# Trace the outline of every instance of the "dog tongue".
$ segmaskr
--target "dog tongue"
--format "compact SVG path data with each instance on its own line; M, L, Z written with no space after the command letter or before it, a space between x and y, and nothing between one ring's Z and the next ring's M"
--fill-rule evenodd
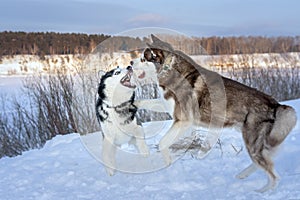
M131 88L135 88L136 86L130 82L131 78L130 72L128 73L127 73L125 77L122 78L120 82L122 82L120 83L127 87Z
M139 79L143 79L145 76L145 71L143 71L138 77Z

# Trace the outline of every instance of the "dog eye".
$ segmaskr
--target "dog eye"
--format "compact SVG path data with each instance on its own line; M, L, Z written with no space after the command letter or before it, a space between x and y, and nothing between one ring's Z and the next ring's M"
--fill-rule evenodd
M118 75L122 72L118 71L117 71L113 74L116 75Z

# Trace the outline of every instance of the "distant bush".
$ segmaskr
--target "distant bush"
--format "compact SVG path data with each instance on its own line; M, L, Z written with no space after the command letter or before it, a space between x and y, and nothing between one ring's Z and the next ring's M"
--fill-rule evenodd
M4 156L15 156L21 154L23 151L35 148L38 148L42 146L48 138L44 133L45 132L39 133L38 131L38 127L36 123L34 113L27 110L19 104L18 100L7 99L3 95L1 101L2 100L3 106L2 111L0 115L0 158ZM9 110L5 109L7 102L5 105L6 100L14 101L9 103L11 105Z
M83 133L93 132L100 129L96 119L94 104L97 82L90 80L91 76L87 76L82 74L75 76L64 74L57 70L54 75L34 76L24 80L23 91L16 96L13 100L9 100L10 110L5 109L7 103L7 97L3 96L2 101L3 112L0 115L0 158L4 156L16 156L27 150L42 147L46 141L59 134L67 134L76 132ZM91 83L95 86L91 89Z
M284 64L284 68L279 62L278 64L276 57L271 57L269 63L273 63L273 65L265 67L253 66L232 67L228 66L226 67L226 71L222 71L222 68L219 72L232 79L254 88L267 94L275 98L276 100L281 101L295 99L300 98L300 67L297 60L293 57L287 57ZM246 57L243 58L247 59Z

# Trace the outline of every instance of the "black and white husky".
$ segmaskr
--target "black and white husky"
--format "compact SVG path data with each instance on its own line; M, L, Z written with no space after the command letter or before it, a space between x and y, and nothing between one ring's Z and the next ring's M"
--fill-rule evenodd
M137 124L136 117L137 107L135 104L135 89L136 87L132 80L133 71L130 66L125 69L117 68L107 72L101 77L98 89L98 97L96 103L96 115L101 125L103 136L102 159L103 163L106 167L106 170L109 175L113 175L115 170L115 156L117 147L129 142L134 144L142 155L147 156L149 151L144 139L144 134L142 126Z

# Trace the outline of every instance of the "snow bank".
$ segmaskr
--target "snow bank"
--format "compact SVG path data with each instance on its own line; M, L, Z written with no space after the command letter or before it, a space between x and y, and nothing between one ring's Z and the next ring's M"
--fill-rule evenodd
M209 55L191 56L196 62L204 67L215 70L221 72L225 72L229 69L240 69L244 67L249 68L255 67L262 68L286 68L300 66L300 52L291 52L289 53L274 53L252 54L226 55Z
M59 69L64 70L65 73L77 73L78 69L87 68L90 70L107 70L113 68L117 66L127 67L132 59L130 54L126 53L116 53L112 54L103 54L100 56L99 54L77 55L47 55L41 58L41 57L33 55L25 55L5 56L1 57L0 62L0 76L14 76L40 74L48 74L53 72Z
M298 122L296 127L286 139L275 160L275 166L281 176L281 180L277 189L263 194L252 192L266 183L266 175L261 170L244 180L237 180L234 176L251 162L245 150L240 133L233 130L225 130L221 139L223 146L216 146L208 156L201 160L192 159L189 153L169 167L150 173L141 174L119 173L112 177L107 175L102 164L94 159L85 148L78 134L73 134L62 136L58 136L47 142L43 149L29 151L20 156L12 158L4 158L0 160L0 198L4 200L11 199L37 199L41 200L56 199L170 199L294 199L300 199L300 161L299 157L300 151L299 143L300 139L300 100L285 102L297 108Z

